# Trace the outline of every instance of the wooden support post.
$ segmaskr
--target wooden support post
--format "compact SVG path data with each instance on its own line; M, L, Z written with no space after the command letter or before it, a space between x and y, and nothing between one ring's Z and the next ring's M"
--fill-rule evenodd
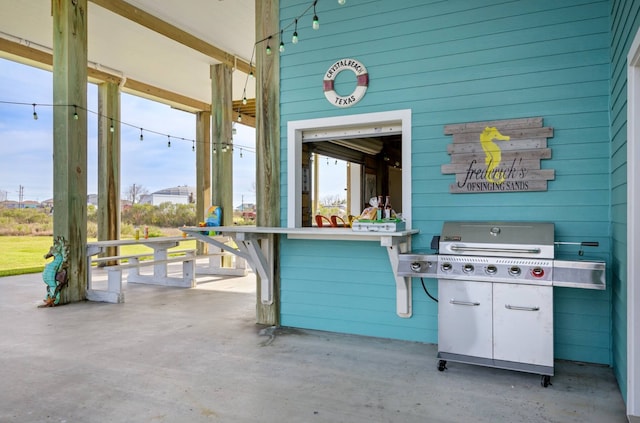
M120 239L120 204L121 182L120 174L121 148L120 101L120 93L118 84L106 82L98 85L98 218L98 241ZM119 247L107 247L104 256L119 256ZM116 265L117 261L103 263L109 265Z
M219 205L222 210L222 226L233 226L233 184L232 165L233 161L232 130L232 69L227 64L211 65L212 93L212 138L214 149L212 174L213 174L212 205ZM226 256L223 260L224 266L230 266L230 259Z
M87 0L54 0L51 4L53 20L53 169L54 207L53 230L55 236L61 236L69 243L70 251L68 259L69 267L67 288L62 290L61 304L84 300L86 295L87 267L88 260L86 255L87 221L87 115L86 111L87 95Z
M279 102L279 54L266 55L265 46L261 44L256 47L257 78L256 101L256 172L257 226L280 226L280 125ZM275 325L279 323L279 235L274 235L269 258L273 267L273 304L263 304L258 300L256 308L258 323ZM256 39L260 40L279 32L279 0L255 0L256 32ZM258 293L257 298L261 298L260 285L259 280L257 286Z
M211 205L216 205L222 207L222 226L233 226L232 183L232 161L233 157L232 148L232 83L231 68L225 64L211 65L212 93L212 140L214 150L212 172L212 188Z
M211 149L211 112L201 111L196 114L196 190L197 194L196 199L196 218L197 222L203 222L205 219L205 214L209 206L211 206ZM198 241L197 250L198 255L202 255L208 253L208 244Z

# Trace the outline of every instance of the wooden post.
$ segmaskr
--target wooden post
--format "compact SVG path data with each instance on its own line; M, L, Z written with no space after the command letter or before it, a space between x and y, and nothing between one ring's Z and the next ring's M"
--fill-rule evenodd
M205 219L205 213L211 204L211 135L210 131L211 127L211 112L201 111L196 114L196 190L197 194L196 199L196 218L197 222L203 222ZM199 255L208 253L208 244L201 242L197 242L197 254Z
M87 25L87 0L53 0L51 5L53 18L53 161L54 214L53 225L54 236L62 236L69 244L70 249L67 287L62 292L60 304L84 300L86 293L87 269L86 244L87 202ZM73 118L77 112L78 119Z
M120 203L121 181L120 174L121 152L120 98L119 84L109 82L98 85L98 218L98 241L120 239ZM108 247L104 256L118 256L119 247ZM103 263L107 265L118 264L113 261Z
M280 125L279 102L279 54L266 55L266 44L261 43L256 46L257 79L256 100L256 172L257 226L267 226L276 227L280 226ZM257 285L258 299L256 310L258 323L275 325L279 323L279 236L274 235L271 249L267 253L274 266L274 300L272 305L264 305L258 300L261 296L259 280ZM256 40L262 40L279 31L279 0L255 0L256 31ZM277 45L275 40L272 49Z
M227 226L233 225L232 184L232 162L233 158L232 145L232 83L231 68L226 64L211 65L212 93L212 140L214 150L212 172L212 188L211 205L216 205L222 207L222 225Z

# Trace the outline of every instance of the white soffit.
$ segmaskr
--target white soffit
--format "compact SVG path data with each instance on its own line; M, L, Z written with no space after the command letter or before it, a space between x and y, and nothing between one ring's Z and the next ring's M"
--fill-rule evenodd
M220 62L96 5L88 1L88 55L89 65L121 77L129 78L207 103L211 103L210 65ZM248 62L251 58L255 36L254 0L127 0L129 4L181 29L206 42ZM51 0L0 0L0 37L48 52L52 52L52 33ZM246 74L236 70L233 75L233 100L241 100L246 81ZM249 78L247 88L247 97L255 98L255 81Z

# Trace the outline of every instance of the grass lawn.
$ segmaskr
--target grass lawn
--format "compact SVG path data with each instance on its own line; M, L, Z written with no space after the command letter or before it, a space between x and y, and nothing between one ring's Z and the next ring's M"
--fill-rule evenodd
M46 264L53 259L44 260L44 256L49 250L53 242L53 237L41 236L0 236L0 276L6 276L30 273L36 273L41 272ZM124 255L137 254L148 252L152 253L152 249L143 245L120 246L120 253ZM182 243L175 249L196 248L196 240L189 240ZM95 241L95 239L90 239L87 241Z

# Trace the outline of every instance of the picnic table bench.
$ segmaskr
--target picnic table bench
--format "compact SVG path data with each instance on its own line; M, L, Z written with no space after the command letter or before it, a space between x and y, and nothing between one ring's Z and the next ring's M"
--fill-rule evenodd
M97 288L92 280L91 269L87 272L87 287L86 296L88 300L116 303L124 303L124 293L122 289L122 270L128 270L127 283L139 283L190 288L195 286L195 271L196 249L168 250L177 246L183 241L193 239L180 236L178 237L162 237L139 239L112 240L91 242L87 243L87 253L89 266L95 263L106 263L127 260L127 263L103 266L107 273L107 290ZM143 245L151 248L153 252L125 255L94 257L99 254L104 253L108 247L117 247L126 245ZM168 276L167 265L176 262L183 262L182 277L176 277ZM153 274L140 274L140 267L153 266Z

